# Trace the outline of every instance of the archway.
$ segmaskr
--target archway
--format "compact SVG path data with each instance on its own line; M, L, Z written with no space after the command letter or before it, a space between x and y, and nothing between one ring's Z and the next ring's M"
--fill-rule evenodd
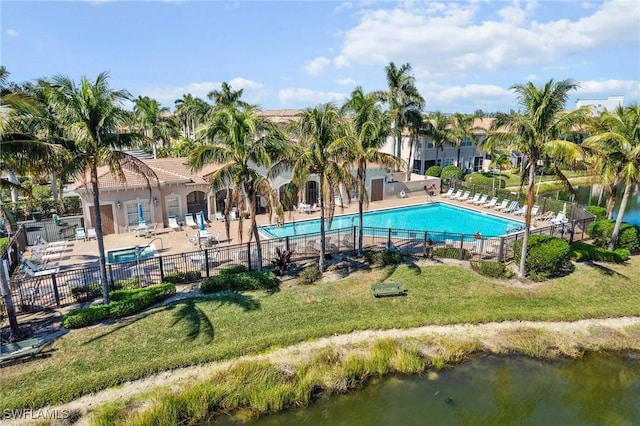
M314 204L318 203L319 197L319 192L318 183L315 181L311 180L306 183L305 188L305 202L308 204Z
M206 193L202 191L193 191L188 193L186 197L187 201L187 213L197 213L201 211L207 212L207 206Z

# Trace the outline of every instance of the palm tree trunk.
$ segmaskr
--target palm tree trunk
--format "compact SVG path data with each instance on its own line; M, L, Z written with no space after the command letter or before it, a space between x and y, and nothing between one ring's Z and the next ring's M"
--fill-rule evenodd
M109 304L109 285L107 277L106 268L105 250L103 238L101 213L100 210L100 206L97 171L97 167L94 163L91 168L91 183L92 187L94 208L96 237L98 245L100 273L102 283L103 299L103 304Z
M8 181L16 185L20 185L20 182L16 174L13 170L8 169L7 171L7 175ZM19 200L19 196L18 189L12 186L11 191L11 200L13 204L17 204Z
M10 341L14 340L18 340L20 337L20 332L16 314L11 295L10 283L6 281L6 276L4 270L4 265L1 265L0 274L0 292L3 297L5 306L6 314L8 318L10 326Z
M614 250L616 246L619 236L622 221L632 187L631 182L626 182L624 191L623 195L616 220L614 228L608 248L610 250Z
M363 209L365 193L364 192L364 184L365 172L367 164L363 162L360 166L357 171L358 177L358 181L363 185L359 192L358 211L359 224L358 239L358 257L361 257L363 254Z
M411 180L412 166L411 162L412 158L414 144L414 140L413 135L410 137L409 148L409 154L406 173L406 181L410 181Z
M321 235L320 242L321 246L320 250L319 259L319 269L322 274L324 272L325 242L325 220L324 222L325 215L325 211L324 207L325 201L324 180L322 179L322 175L320 175L320 237Z
M257 258L257 270L260 271L262 270L263 257L262 253L261 242L259 235L258 228L256 225L256 211L257 207L255 190L250 189L249 194L249 209L251 217L251 224L253 236L255 240L256 244Z
M518 274L519 278L524 278L526 274L526 265L529 234L530 234L531 216L531 212L535 197L535 167L537 160L531 159L530 166L528 187L527 200L527 211L525 215L525 228L523 238L523 242L521 254L521 257Z
M607 200L607 207L606 205L607 211L607 219L611 220L613 217L613 211L615 206L616 196L616 192L614 187L610 196Z

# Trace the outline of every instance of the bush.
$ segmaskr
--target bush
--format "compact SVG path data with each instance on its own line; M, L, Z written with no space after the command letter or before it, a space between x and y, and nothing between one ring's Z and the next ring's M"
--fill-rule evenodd
M461 180L463 176L463 172L456 166L452 165L448 165L443 168L440 176L442 180L443 179L446 179Z
M542 281L560 274L570 261L570 247L566 240L546 235L530 235L528 243L528 253L526 263L526 273L529 278L535 281ZM517 265L520 261L522 246L522 238L514 243L514 259Z
M227 268L222 269L219 273L221 275L229 274L231 275L244 273L248 272L248 268L244 265L235 265L235 266Z
M35 199L39 201L47 199L49 199L52 197L52 193L51 188L49 185L37 185L39 186L34 186L32 189L32 194Z
M492 278L500 278L507 279L512 277L513 273L509 270L506 267L503 263L490 261L480 261L476 262L471 262L471 266L473 270L484 276Z
M586 206L585 209L587 211L595 216L596 220L599 220L606 219L607 215L607 209L604 207L597 206L593 206L589 205L591 206Z
M186 272L178 272L167 274L164 278L164 282L175 284L187 283L199 280L203 274L199 271L188 271Z
M109 319L114 319L119 318L133 314L143 310L150 306L175 294L175 285L167 283L160 284L139 289L121 290L112 291L110 294L112 301L106 305L100 305L72 311L66 314L63 318L63 326L67 328L78 328L90 325Z
M102 296L102 286L98 283L93 283L86 286L72 288L71 291L72 297L78 302L82 302L95 299Z
M478 185L492 188L494 184L496 188L502 189L506 187L506 177L494 176L489 173L472 173L465 176L466 187L470 187L473 185Z
M440 177L441 175L442 169L438 166L431 166L425 171L425 175L427 176Z
M404 259L403 255L399 251L393 250L386 250L381 252L379 251L365 250L363 254L365 262L371 264L375 264L384 266L389 265L396 265L402 263Z
M269 271L249 271L237 273L230 273L229 270L235 268L229 268L226 270L221 271L219 275L205 279L202 283L200 289L202 293L207 294L223 291L235 291L233 292L267 289L267 290L277 288L279 282L273 272Z
M319 265L316 263L308 266L301 271L299 277L303 284L312 284L317 281L323 276L319 269Z
M66 214L80 214L82 210L81 207L81 201L79 196L65 196L63 199L63 203L65 210Z
M612 251L607 249L582 242L576 242L571 244L571 259L579 262L588 261L598 261L618 263L622 263L629 259L630 252L626 249L617 249Z
M630 253L638 253L640 250L640 228L635 225L623 222L621 225L618 240L615 248L621 248L629 250ZM611 238L615 224L614 220L603 219L592 222L589 226L588 231L589 235L594 239L594 244L601 247L607 247Z
M8 237L2 237L4 238L0 238L0 252L4 252L8 246L10 242L10 238Z

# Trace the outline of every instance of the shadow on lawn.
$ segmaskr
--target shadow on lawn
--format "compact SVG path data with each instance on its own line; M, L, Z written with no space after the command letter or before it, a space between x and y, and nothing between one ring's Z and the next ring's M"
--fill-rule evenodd
M583 263L588 266L598 270L600 272L605 275L612 276L617 276L622 278L629 279L626 275L620 273L603 265L595 263L590 261L587 261Z

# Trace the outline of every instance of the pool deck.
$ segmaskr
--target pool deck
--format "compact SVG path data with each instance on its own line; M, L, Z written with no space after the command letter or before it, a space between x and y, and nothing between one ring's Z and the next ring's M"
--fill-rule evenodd
M153 242L160 255L169 255L196 251L200 248L188 240L197 235L197 230L185 226L177 231L170 228L159 228L153 237L139 237L133 234L113 234L104 236L105 251L113 249L134 246L143 246ZM452 200L438 196L432 197L414 192L407 198L393 198L370 203L367 209L365 205L365 211L371 211L396 207L423 204L427 202L442 202L484 212L490 212L495 215L506 219L524 221L523 217L500 212L493 209L489 210L469 203ZM59 260L61 268L65 269L77 267L86 264L98 264L98 248L96 239L87 241L81 240L69 240L66 249ZM218 243L213 247L222 247L241 243L238 232L239 221L231 221L230 228L230 238L227 238L224 223L220 221L214 221L208 224L207 229L214 236L219 233ZM286 212L285 217L285 223L309 219L318 218L321 214L317 211L312 213ZM335 215L358 213L358 207L356 202L347 207L336 208ZM256 219L258 225L267 225L272 224L266 214L259 214ZM249 220L243 220L244 236L242 242L249 242L248 234ZM535 226L535 221L531 223Z

